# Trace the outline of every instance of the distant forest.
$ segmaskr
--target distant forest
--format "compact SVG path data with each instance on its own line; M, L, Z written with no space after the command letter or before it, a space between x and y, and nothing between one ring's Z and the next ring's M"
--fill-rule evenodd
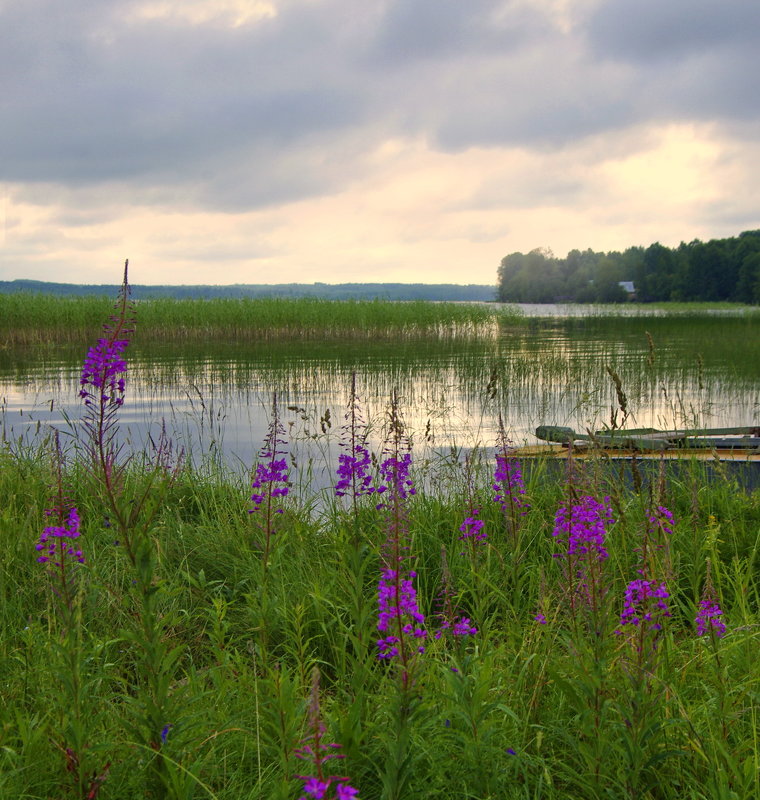
M600 252L573 250L564 258L557 258L549 251L537 249L525 254L517 252L503 258L498 271L498 300L509 303L590 302L726 301L760 304L760 230L745 231L736 237L703 242L696 240L672 249L656 243L648 247L632 247L622 252Z
M419 284L387 283L304 284L293 283L289 284L183 285L176 286L166 285L159 286L131 285L133 299L167 298L190 299L271 297L297 298L308 297L329 300L375 300L482 301L494 301L497 292L493 285ZM13 293L20 292L72 296L91 296L95 295L116 296L120 287L116 285L85 285L47 282L20 279L11 281L0 281L0 293Z

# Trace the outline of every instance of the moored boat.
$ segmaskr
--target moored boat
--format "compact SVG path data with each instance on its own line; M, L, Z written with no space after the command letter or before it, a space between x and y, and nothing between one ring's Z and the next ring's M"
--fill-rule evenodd
M662 431L650 428L632 429L612 429L581 434L568 427L542 425L536 429L536 437L551 444L521 448L522 454L564 457L571 450L576 456L583 457L600 453L609 458L664 459L681 459L696 458L701 460L760 461L760 426L707 429L685 429Z
M606 464L614 468L614 473L636 481L646 475L653 481L665 466L669 475L685 475L693 467L707 480L729 477L749 492L760 487L760 427L714 429L693 429L666 431L650 429L627 429L609 430L579 434L569 428L553 426L540 426L536 431L536 436L547 444L529 445L515 449L512 453L530 468L531 463L561 464L569 459L591 463L602 468Z

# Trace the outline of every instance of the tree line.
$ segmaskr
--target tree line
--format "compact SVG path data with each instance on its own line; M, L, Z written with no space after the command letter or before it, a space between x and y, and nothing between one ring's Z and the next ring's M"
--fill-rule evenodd
M671 249L657 242L647 247L631 247L622 252L602 252L571 250L565 258L557 258L549 250L536 249L526 254L515 252L503 258L498 271L498 301L513 303L591 302L724 301L760 304L760 230L751 230L734 237L703 242L698 239Z
M202 299L267 297L298 298L309 297L326 300L395 300L404 301L415 300L438 301L494 301L495 289L493 285L468 284L356 283L331 284L319 283L207 285L131 285L131 296L135 299L171 298L176 299ZM94 285L59 283L23 279L8 281L0 281L0 294L20 292L70 296L113 296L118 293L119 286L106 284Z

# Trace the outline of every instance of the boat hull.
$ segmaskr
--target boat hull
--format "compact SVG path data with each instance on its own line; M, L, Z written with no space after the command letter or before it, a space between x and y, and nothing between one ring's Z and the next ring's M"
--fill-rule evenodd
M623 448L603 448L577 447L569 448L563 445L548 445L523 446L514 451L514 455L520 458L566 459L571 457L583 460L593 459L602 460L647 461L679 461L734 462L760 465L760 451L751 451L734 448L690 448L653 451L635 451Z
M633 486L656 484L664 474L668 479L709 483L724 481L731 482L743 491L750 492L760 489L760 452L751 452L734 449L722 450L673 450L641 453L623 449L570 448L559 445L535 445L515 449L512 454L520 460L526 474L530 474L536 469L546 469L550 475L559 476L568 472L570 462L599 479L616 481L621 480L626 484Z

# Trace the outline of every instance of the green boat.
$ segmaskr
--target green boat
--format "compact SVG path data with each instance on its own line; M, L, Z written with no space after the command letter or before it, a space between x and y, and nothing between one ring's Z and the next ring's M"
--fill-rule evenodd
M706 429L682 429L661 431L653 428L627 429L609 429L579 433L568 427L541 425L535 431L536 437L546 442L552 443L553 447L542 446L522 449L532 451L530 455L539 455L541 450L558 455L566 454L569 449L581 456L603 450L608 457L639 458L683 458L694 457L703 459L760 462L760 426Z

